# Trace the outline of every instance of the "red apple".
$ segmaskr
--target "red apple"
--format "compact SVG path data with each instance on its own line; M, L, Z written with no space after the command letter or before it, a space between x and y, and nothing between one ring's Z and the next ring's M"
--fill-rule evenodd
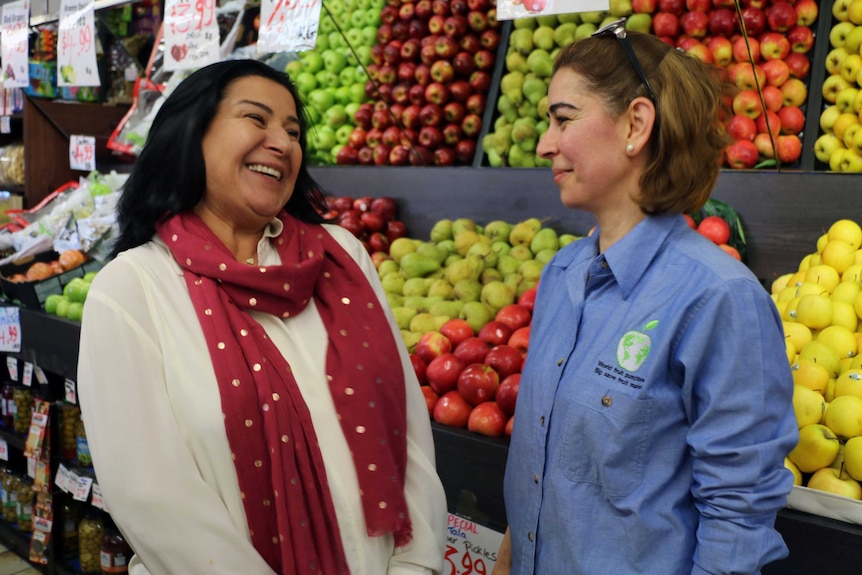
M799 159L802 149L801 139L793 133L792 135L781 135L777 138L776 145L776 149L779 161L783 163L794 163Z
M336 211L341 212L346 212L352 210L353 202L353 198L349 196L342 196L333 199L333 207Z
M680 17L686 9L686 5L685 0L658 0L658 10L661 12L667 12Z
M472 138L476 138L482 130L482 120L480 116L476 114L469 114L464 117L461 123L462 130L465 136Z
M782 33L787 31L796 24L797 20L796 10L790 2L780 1L774 3L766 9L765 13L769 27L773 31Z
M439 166L451 166L455 164L456 158L454 149L447 147L441 147L433 151L434 165Z
M778 32L765 32L760 38L760 47L761 55L765 60L784 59L790 52L791 48L789 40L782 34Z
M471 364L464 368L458 378L457 387L457 391L466 401L472 405L476 405L486 401L492 401L500 382L500 378L497 372L489 365L477 364Z
M521 352L513 347L504 344L493 347L486 356L484 363L494 369L502 379L514 373L519 373L521 370L521 366L523 359Z
M480 70L489 72L493 69L495 60L494 55L491 51L482 49L475 53L473 57L477 68Z
M475 156L476 146L476 141L473 139L462 139L457 142L454 149L457 163L464 165L472 164Z
M472 407L457 391L450 391L439 398L434 406L432 414L434 421L452 427L466 427Z
M766 105L766 109L773 112L777 112L784 106L783 95L778 87L771 85L767 85L762 87L763 98Z
M449 100L450 96L448 88L442 83L438 81L435 81L428 84L425 88L424 97L426 102L440 106L444 106ZM433 67L432 69L432 77L433 75Z
M449 85L450 96L454 102L465 102L470 98L472 91L468 82L464 80L456 80Z
M756 90L752 89L739 91L733 98L732 107L734 114L747 116L750 118L755 119L761 115L762 111L762 106L760 101L760 97Z
M441 395L456 388L459 377L466 365L452 353L445 353L433 359L427 366L426 375L428 382L431 387L437 394Z
M430 418L433 414L433 409L439 398L436 392L434 392L428 385L424 385L420 388L422 392L425 400L428 412Z
M474 407L469 415L467 424L468 430L489 437L499 437L503 435L508 418L497 405L494 401L488 401Z
M458 343L453 353L466 364L478 363L483 364L486 357L491 348L488 343L476 337L470 337Z
M423 126L439 126L443 119L443 114L442 110L439 106L432 104L427 104L420 109L420 121Z
M481 33L479 39L481 47L492 52L496 51L499 45L500 39L499 31L488 29Z
M756 65L761 60L759 41L755 38L749 36L747 44L744 37L739 37L733 41L733 51L734 61L736 62L749 63L749 55Z
M452 344L444 335L437 331L431 331L422 335L416 345L414 352L428 365L434 358L452 351Z
M781 124L779 116L775 113L768 110L759 116L755 121L757 127L758 133L769 133L773 138L777 138L781 130Z
M658 12L653 17L652 22L654 34L661 37L676 37L679 33L679 20L677 16L669 12Z
M734 34L737 28L735 12L727 8L716 8L708 13L708 25L709 33L713 36L719 36L728 38Z
M479 331L477 335L478 338L493 347L506 344L511 336L513 331L511 327L502 321L492 320L483 326Z
M814 35L811 29L806 26L794 26L786 34L787 38L791 45L791 51L795 53L805 54L812 49L814 41Z
M766 76L767 84L778 87L782 85L790 76L790 69L784 60L778 59L774 59L765 61L761 66Z
M410 159L411 166L428 166L433 165L433 153L427 148L421 145L417 145L412 148Z
M532 313L534 308L535 301L538 287L534 286L524 291L518 298L516 303L525 307Z
M443 109L444 118L447 123L455 123L460 124L466 114L466 110L463 104L456 102L448 102Z
M810 61L807 55L796 52L792 52L784 59L789 68L792 76L801 79L805 79L808 75L810 71Z
M473 91L477 93L487 93L491 83L491 76L487 71L481 70L476 70L471 74L468 82Z
M709 18L706 12L698 11L690 11L683 14L680 19L680 25L686 35L690 37L699 39L703 38L707 35L708 31Z
M341 147L336 156L336 164L341 165L353 165L358 164L358 150L349 144Z
M456 349L459 344L469 338L471 338L475 335L472 327L466 320L458 318L452 318L444 324L439 331L449 339L451 343Z
M797 0L794 6L797 16L797 25L804 26L809 26L813 25L817 18L819 11L818 1L814 0Z
M437 148L443 140L442 132L436 126L424 126L420 129L419 136L419 143L426 148L433 149Z
M511 438L513 430L514 422L514 416L510 416L508 420L505 427L504 432L506 436L506 437Z
M473 55L465 51L461 51L456 54L453 59L452 64L456 74L461 77L467 78L476 68L476 63Z
M509 326L513 332L530 324L532 317L531 311L521 304L516 303L505 306L498 311L495 317L495 321L501 322Z
M709 12L712 8L712 0L686 0L685 3L687 10L692 11L700 11L705 13Z
M521 373L515 373L503 379L498 388L495 396L495 400L500 409L507 415L510 416L514 414L521 376Z
M758 151L753 142L745 140L739 140L729 145L726 150L726 157L728 165L732 168L737 169L752 169L757 162L758 158Z
M399 238L406 236L406 226L403 221L397 220L390 220L387 224L385 229L385 233L390 242L390 243Z
M507 344L508 345L516 349L521 353L522 357L526 357L528 350L530 332L531 328L529 324L514 331Z
M753 141L757 133L757 128L753 119L743 114L735 114L727 125L728 133L736 140L744 140Z
M369 145L365 145L358 150L358 160L360 165L373 165L373 149Z
M805 113L797 106L785 106L778 110L777 114L781 124L781 134L786 135L799 134L803 130L805 123Z
M380 232L374 232L369 235L368 240L369 247L376 253L383 253L388 255L389 248L391 243L386 235Z
M775 158L774 144L773 141L768 133L758 133L754 140L754 144L760 156L767 158Z
M431 0L418 0L415 5L415 13L416 17L422 20L426 21L433 15L431 6L432 4Z
M444 58L449 59L453 58L459 49L458 45L452 38L445 36L440 36L434 44L434 48L436 53L439 58Z
M398 144L391 147L389 158L389 164L395 166L404 166L409 164L410 158L410 148L406 145Z
M758 37L766 30L767 22L766 17L763 11L757 8L751 7L746 7L741 10L742 17L742 21L745 27L746 32L749 38Z
M468 113L480 116L484 113L486 102L486 98L484 94L478 93L474 93L469 96L466 101L465 106Z
M443 34L448 37L456 40L466 34L470 26L467 17L463 15L455 15L445 18L443 26ZM487 19L485 19L486 24L487 26Z
M483 46L480 37L479 37L472 33L466 34L458 40L458 45L461 51L465 52L470 55L474 54L484 47ZM490 30L486 30L487 33Z
M442 131L442 139L446 146L454 148L462 138L463 133L459 124L447 124Z

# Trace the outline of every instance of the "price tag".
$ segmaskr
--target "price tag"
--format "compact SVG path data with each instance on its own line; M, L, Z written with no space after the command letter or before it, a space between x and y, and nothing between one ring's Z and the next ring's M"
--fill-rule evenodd
M269 52L296 51L310 50L314 48L318 32L318 24L320 19L321 5L321 0L261 0L261 17L258 38L257 49L259 53Z
M503 538L503 534L451 513L448 516L448 528L443 575L490 575L495 565L500 544Z
M95 507L107 512L108 511L99 485L95 481L92 485L92 493L91 504Z
M58 488L67 493L69 492L69 485L71 480L70 475L71 472L61 463L58 468L55 478L55 484Z
M79 135L71 135L69 148L70 168L74 170L91 171L95 171L95 137Z
M164 28L165 50L165 69L169 71L198 68L219 60L219 32L215 12L215 0L166 0Z
M9 375L11 381L16 382L18 381L18 365L17 358L9 356L7 356L6 359L7 368Z
M0 133L7 134L11 133L11 121L9 116L2 116L0 119ZM2 39L2 36L0 36L0 39Z
M522 18L533 18L546 15L591 12L607 12L609 8L609 0L498 0L496 7L498 20L506 20Z
M36 474L36 464L37 462L35 458L31 457L27 457L27 475L35 480Z
M44 385L48 383L47 376L46 378L44 371L38 366L34 366L34 374L38 383Z
M23 375L22 380L22 384L27 387L31 387L32 383L33 369L34 365L30 362L25 361Z
M0 308L0 352L13 352L18 353L21 349L21 336L20 313L19 308L12 306L4 306ZM17 382L17 368L13 380Z
M97 86L101 84L97 67L94 25L94 0L61 0L60 21L58 36L58 54L57 58L58 74L58 86Z
M72 380L67 378L64 383L65 393L65 400L72 404L77 404L76 383Z
M9 457L8 444L6 440L0 438L0 460L9 461Z
M82 476L78 478L76 487L74 492L73 499L80 501L87 501L90 491L91 486L93 482L93 478Z
M20 0L3 5L0 26L0 57L2 57L2 79L4 88L19 87L27 87L29 82L28 47L29 19L29 0ZM4 134L10 131L3 131Z
M40 531L44 533L50 533L53 525L53 521L44 517L40 517L34 514L33 520L34 522L34 536L36 535L36 531Z

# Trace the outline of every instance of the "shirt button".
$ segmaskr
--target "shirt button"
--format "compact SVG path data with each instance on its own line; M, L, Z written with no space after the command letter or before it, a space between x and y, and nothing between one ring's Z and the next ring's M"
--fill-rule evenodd
M606 407L610 407L612 405L613 401L611 397L609 396L603 396L601 400L602 405Z
M529 532L528 535L528 539L531 543L534 539L534 537L532 532Z
M557 361L557 365L560 366L563 364L564 360L564 358L559 358Z
M608 268L608 264L606 260L603 259L600 263L600 266L605 269Z
M533 479L534 483L538 484L539 478L537 474L534 474Z
M541 426L544 426L545 418L544 416L541 416L539 420Z

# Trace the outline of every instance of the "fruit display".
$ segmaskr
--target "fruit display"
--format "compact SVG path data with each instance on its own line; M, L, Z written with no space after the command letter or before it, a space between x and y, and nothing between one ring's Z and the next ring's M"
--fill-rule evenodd
M574 234L559 233L536 218L529 218L514 224L498 219L481 225L468 218L438 220L433 226L427 241L404 236L392 242L388 256L377 261L377 269L388 301L413 360L415 370L435 421L448 425L464 427L489 435L501 435L514 407L514 397L498 396L498 390L515 386L515 377L503 387L505 380L519 373L527 350L533 298L543 267L560 248L578 239ZM478 406L498 399L494 406Z
M665 42L721 69L737 89L730 102L732 112L725 123L734 141L725 151L723 167L742 169L797 163L802 152L801 133L804 127L808 90L806 82L811 66L809 56L814 44L813 26L817 20L819 8L815 0L782 1L776 0L750 0L740 11L747 35L743 36L734 4L731 0L611 0L608 12L591 12L515 20L508 42L505 73L501 81L501 94L496 105L499 114L490 133L483 137L483 146L489 166L533 167L547 165L547 161L535 155L535 146L546 129L547 87L554 57L560 48L576 40L589 36L601 26L622 17L626 17L625 29L658 35Z
M37 260L23 265L11 263L0 272L0 278L5 298L10 301L29 308L42 310L80 321L81 309L90 282L101 265L98 261L90 260L81 250L69 249L59 254L47 252L38 255ZM61 298L65 302L61 308L57 305ZM71 312L67 311L72 303L76 303ZM70 294L75 294L70 298L64 297Z
M394 198L387 196L373 197L327 196L326 201L329 211L325 216L350 232L361 241L375 260L379 260L382 256L388 255L390 244L395 240L408 234L404 222L397 219L398 205Z
M338 164L451 166L472 164L475 153L500 38L493 2L486 0L410 0L387 2L380 14L381 22L375 44L371 49L366 94L373 100L360 105L354 116L356 127L349 136L349 142L335 155Z
M836 0L832 6L833 25L829 34L830 50L827 55L825 63L827 74L822 86L824 105L820 115L821 134L815 142L814 153L817 160L832 172L862 172L862 131L859 126L862 121L862 0Z
M862 345L862 334L859 330L862 307L862 228L854 221L845 219L834 222L817 242L816 250L803 258L797 271L778 277L771 286L772 297L783 320L787 352L794 379L793 406L799 430L799 440L784 464L794 473L796 485L862 500L862 356L859 352Z
M97 272L89 272L82 277L74 278L67 283L63 288L62 294L52 294L47 297L44 303L44 309L47 313L72 320L80 322L83 315L83 306L90 288L91 283Z
M690 226L701 234L712 241L728 254L740 261L747 263L747 246L741 221L737 213L730 205L710 197L703 209L694 214L686 214L685 216Z

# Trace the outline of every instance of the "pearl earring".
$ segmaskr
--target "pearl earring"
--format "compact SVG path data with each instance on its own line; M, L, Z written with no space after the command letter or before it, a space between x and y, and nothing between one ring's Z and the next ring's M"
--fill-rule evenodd
M626 151L629 153L633 153L634 149L634 145L632 144L628 144L626 147Z

